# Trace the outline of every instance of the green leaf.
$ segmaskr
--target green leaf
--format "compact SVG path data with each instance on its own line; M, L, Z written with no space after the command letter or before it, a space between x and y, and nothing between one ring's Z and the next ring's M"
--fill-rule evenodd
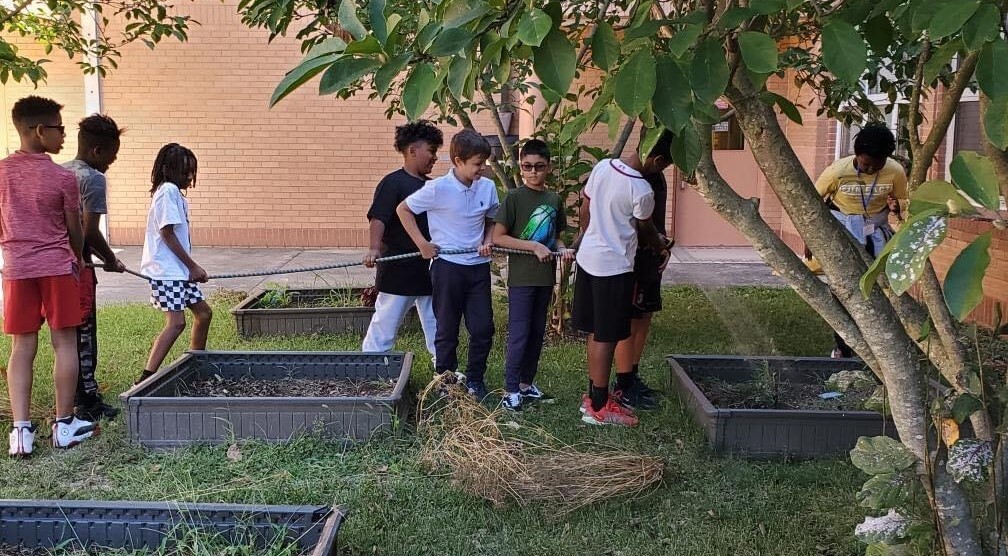
M789 119L801 126L802 122L801 114L793 103L786 98L776 93L769 91L764 91L760 94L761 100L770 105L777 105L781 112Z
M750 70L757 73L771 73L777 71L778 61L778 54L776 42L769 36L763 33L749 31L738 34L738 41L743 61Z
M437 78L433 66L427 62L415 67L411 74L404 83L402 95L402 104L410 121L419 119L432 101L434 93L438 86Z
M859 503L863 507L879 510L901 507L912 500L915 486L919 486L919 482L913 477L905 473L883 473L871 477L864 484L856 497Z
M348 44L345 50L345 54L375 54L381 52L382 48L377 38L371 35L367 35L363 40L355 40Z
M646 159L648 155L657 143L664 130L660 127L653 127L643 129L643 135L638 145L638 155L642 160Z
M985 408L982 401L974 395L967 393L957 395L952 405L951 412L954 420L958 423L962 423L974 413Z
M276 87L271 97L269 106L273 107L281 100L316 75L324 70L332 64L339 58L340 54L336 53L332 53L304 60L296 67L286 74L284 78Z
M490 12L492 8L483 0L452 0L446 7L442 19L443 27L447 29L452 28L460 27L485 15Z
M930 39L934 41L948 36L960 30L964 25L977 11L980 6L980 2L973 0L958 0L943 4L931 20L928 29Z
M885 545L894 546L901 540L907 538L912 520L895 509L890 509L887 514L879 517L871 516L866 516L862 522L855 529L855 538L863 543L873 546ZM872 551L871 556L907 556L906 552Z
M956 482L961 482L965 480L969 482L978 483L985 481L988 475L990 465L993 460L994 453L991 442L972 438L961 438L949 449L946 469Z
M527 12L520 19L517 30L517 36L522 42L528 45L538 47L546 36L552 27L552 21L548 14L537 8Z
M729 79L729 69L721 43L718 39L708 38L697 47L695 56L692 62L690 80L694 94L698 100L705 102L714 102L724 91Z
M962 31L962 39L967 49L975 51L981 48L984 44L997 38L1000 28L1000 12L996 6L988 3L983 3L978 10L964 25Z
M677 58L682 57L685 52L694 44L703 31L703 26L698 24L688 24L673 35L668 41L667 46L668 52Z
M407 66L413 56L412 52L407 51L396 56L389 60L376 71L373 82L376 90L383 96L387 93L392 82Z
M700 140L695 125L687 125L681 133L676 134L673 138L671 149L673 161L683 174L687 176L691 175L696 170L700 157Z
M1008 95L1008 43L1003 39L998 39L985 45L981 50L975 73L976 80L981 90L993 99L999 99Z
M304 58L305 61L314 58L329 54L338 54L344 52L348 44L339 37L328 37L311 48L306 54Z
M694 121L709 125L713 125L719 123L722 119L721 111L712 103L702 103L698 102L693 104L693 112L692 117Z
M871 18L864 24L864 33L872 52L879 56L886 53L894 38L895 32L888 17L882 15Z
M591 38L591 53L593 63L599 68L603 70L609 70L617 63L619 55L620 47L613 29L607 22L604 21L599 23Z
M945 66L949 64L961 46L961 42L957 40L943 45L936 50L925 64L923 74L923 83L927 85L932 84L941 72Z
M347 87L360 78L378 67L380 63L375 59L366 57L358 58L345 57L337 60L323 73L319 87L319 95L331 94Z
M562 95L566 94L569 89L575 75L576 55L574 47L570 42L563 31L555 26L547 35L540 46L533 49L533 68L544 86Z
M867 48L861 36L853 26L841 19L832 19L824 25L822 32L822 51L823 61L827 68L839 79L851 85L857 85L867 66Z
M911 195L910 201L910 214L915 214L929 210L946 211L953 215L962 214L971 214L977 212L972 204L956 190L953 185L943 180L931 180L920 185Z
M448 56L452 56L456 54L472 42L473 36L471 32L463 28L446 28L437 36L427 51L428 55L436 57Z
M387 41L389 32L386 18L384 12L386 4L386 0L369 0L368 5L368 10L369 20L373 34L382 45Z
M452 95L457 99L463 99L465 84L469 74L472 70L473 61L469 58L464 58L460 56L452 59L449 68L447 80L447 85Z
M872 290L877 282L877 280L884 270L890 253L894 245L893 241L889 241L884 246L882 251L875 258L865 273L859 280L859 286L864 298L867 299L870 295Z
M964 151L957 154L950 165L950 170L953 183L971 198L983 206L991 210L996 210L1000 208L999 186L993 163L986 157L971 151Z
M901 442L886 436L867 437L863 436L858 438L856 445L850 452L851 460L853 465L867 474L872 475L877 475L889 473L897 473L911 467L916 461L915 456Z
M414 46L424 52L429 46L442 29L442 25L437 21L431 21L423 26L417 35L413 46Z
M692 110L692 102L688 79L675 59L667 54L661 54L657 56L656 64L657 84L652 103L652 108L655 114L663 125L677 134L689 123Z
M930 253L943 241L947 230L947 221L944 211L929 210L912 216L890 241L894 244L886 264L886 275L893 291L898 295L902 295L918 278Z
M356 12L356 6L353 0L342 0L338 9L338 19L341 27L351 35L356 40L361 40L367 35L367 31L359 19Z
M997 99L991 99L988 104L984 116L983 124L986 137L993 145L1002 150L1008 149L1008 95Z
M963 321L983 299L983 288L982 283L991 259L988 251L990 246L992 237L990 232L985 232L977 237L965 248L961 251L949 269L945 278L943 290L946 304L954 317L959 321Z
M632 54L622 65L615 78L615 102L629 117L637 117L652 99L656 88L656 62L650 50L640 49Z
M746 7L736 7L730 8L723 13L716 23L719 28L726 29L734 29L747 20L752 18L759 14L754 10Z
M507 81L511 74L512 67L510 55L506 52L504 52L501 57L501 61L494 70L494 77L497 83L504 83Z
M753 0L748 7L757 13L767 15L788 9L785 0Z

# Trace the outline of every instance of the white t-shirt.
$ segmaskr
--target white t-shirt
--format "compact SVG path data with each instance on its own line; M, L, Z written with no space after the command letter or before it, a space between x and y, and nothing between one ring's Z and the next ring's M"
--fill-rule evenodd
M616 159L603 159L593 168L583 192L590 201L589 210L589 225L581 241L576 258L578 265L593 276L612 276L633 271L635 254L638 242L634 219L643 220L649 219L654 208L654 194L652 188L640 173Z
M179 258L172 252L160 235L160 230L166 226L173 225L173 232L186 253L191 253L190 235L188 216L188 204L177 186L170 182L165 182L158 187L153 196L148 214L147 224L140 272L154 279L163 280L189 280L189 271Z
M455 177L454 171L450 170L446 175L427 181L423 187L407 197L405 201L408 207L414 214L427 213L431 242L439 246L442 250L478 248L483 243L486 221L495 217L499 207L499 199L494 182L487 178L481 178L468 187ZM488 263L490 258L473 253L438 256L443 259L456 264L473 265Z

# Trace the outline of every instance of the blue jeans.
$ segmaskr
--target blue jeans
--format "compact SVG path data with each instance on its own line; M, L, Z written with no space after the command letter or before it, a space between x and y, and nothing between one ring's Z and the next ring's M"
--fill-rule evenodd
M506 352L505 375L505 390L509 393L518 392L520 383L531 384L535 378L543 345L546 326L547 314L553 288L552 286L513 286L508 288L508 338Z

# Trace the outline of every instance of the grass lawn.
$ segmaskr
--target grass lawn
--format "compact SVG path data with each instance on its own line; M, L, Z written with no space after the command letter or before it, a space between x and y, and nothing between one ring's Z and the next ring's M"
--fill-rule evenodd
M102 437L68 452L53 453L42 437L34 459L25 462L0 459L0 498L47 498L165 500L281 504L339 504L351 510L338 541L344 554L479 554L734 555L850 555L864 553L852 530L864 515L853 497L866 477L846 461L775 463L711 457L702 434L671 395L660 410L644 413L638 429L590 428L581 424L577 409L586 380L583 344L561 343L545 348L538 382L560 400L520 416L569 443L588 441L663 457L667 464L665 480L654 492L636 499L616 499L559 517L547 507L533 506L494 509L486 502L458 492L444 477L432 476L417 464L418 443L412 434L386 435L365 444L347 447L308 438L281 445L243 444L241 461L229 461L225 447L203 447L158 454L125 444L122 418L106 425ZM669 377L662 356L668 353L766 353L824 355L831 349L832 335L821 319L789 290L746 288L704 292L694 288L677 287L664 290L665 309L656 318L642 373L647 382L667 390ZM160 313L143 305L105 306L99 314L101 360L98 373L110 399L126 389L142 367L154 336L163 324ZM326 336L241 340L227 309L236 300L217 297L210 349L357 350L360 338ZM52 406L50 349L43 347L38 355L34 401L42 407ZM487 384L501 388L505 311L499 310ZM412 385L419 390L432 375L429 358L416 357ZM411 333L400 340L400 348L424 354L422 337ZM169 360L181 352L182 341Z

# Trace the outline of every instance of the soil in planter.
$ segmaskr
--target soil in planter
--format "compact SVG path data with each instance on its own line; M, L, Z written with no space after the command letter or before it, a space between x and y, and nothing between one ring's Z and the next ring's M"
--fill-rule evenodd
M865 411L864 403L874 393L875 387L851 387L839 397L830 399L823 399L818 396L829 390L823 384L792 382L780 379L773 381L761 378L746 382L728 382L714 378L700 379L696 382L714 406L722 408L744 409L814 410Z
M18 547L2 544L0 544L0 556L47 556L53 553L42 549L33 549Z
M359 288L336 288L331 290L325 296L301 295L293 291L289 291L283 288L274 288L267 291L253 307L259 309L304 308L354 308L367 306L362 299L362 294Z
M176 395L190 397L386 397L393 393L397 380L381 381L356 381L344 379L309 379L287 378L276 380L268 380L245 378L238 380L226 379L216 376L179 385Z

